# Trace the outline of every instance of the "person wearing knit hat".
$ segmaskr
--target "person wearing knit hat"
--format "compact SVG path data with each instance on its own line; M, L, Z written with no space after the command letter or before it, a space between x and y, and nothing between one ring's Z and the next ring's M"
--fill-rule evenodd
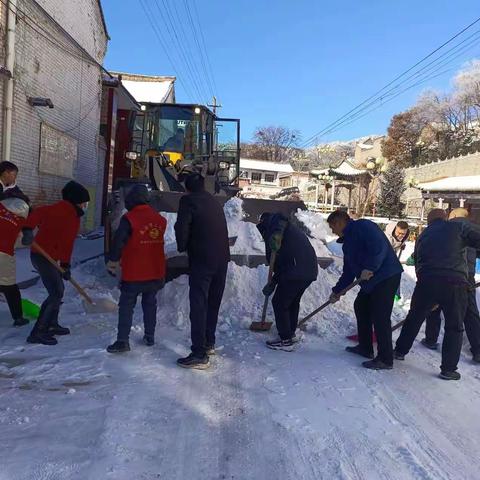
M58 319L64 293L64 280L70 280L70 264L75 240L80 229L80 220L84 213L90 198L88 190L82 185L74 181L69 181L62 190L62 200L52 205L44 206L34 209L26 222L26 227L32 230L38 228L34 241L51 257L62 266L64 273L60 274L58 270L32 246L31 257L32 264L38 272L49 296L42 304L39 317L32 331L27 339L27 343L38 343L48 345L57 345L56 335L69 335L70 330L59 325Z

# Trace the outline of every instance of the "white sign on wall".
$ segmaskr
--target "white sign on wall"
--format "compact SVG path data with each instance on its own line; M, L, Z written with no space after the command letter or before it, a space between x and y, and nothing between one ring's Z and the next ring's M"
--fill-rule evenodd
M69 178L73 178L73 171L75 163L77 159L78 149L78 141L74 138L52 127L45 123L41 123L40 147L39 172Z

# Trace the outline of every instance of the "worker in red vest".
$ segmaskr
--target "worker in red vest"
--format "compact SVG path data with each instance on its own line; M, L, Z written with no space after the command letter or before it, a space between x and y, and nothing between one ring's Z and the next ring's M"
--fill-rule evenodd
M79 232L81 219L84 214L90 199L88 190L80 184L74 181L69 181L62 190L62 201L34 209L27 220L26 225L32 229L39 228L34 241L53 258L64 270L63 275L44 257L32 246L31 259L33 265L38 272L49 296L42 304L39 317L30 335L27 339L27 343L38 343L46 345L57 345L56 335L66 335L70 333L69 329L59 325L58 320L60 308L64 294L64 280L70 280L70 264L75 240Z
M23 315L20 291L16 281L15 245L29 212L29 206L23 199L11 197L0 201L0 292L6 297L10 312L14 321L13 326L22 326L28 324L28 320L24 319ZM27 234L22 239L22 243L27 246L32 237Z
M144 319L144 343L148 346L153 346L156 322L157 304L157 293L165 285L166 267L164 248L164 235L167 223L165 218L149 206L149 191L145 185L136 185L125 198L125 206L128 211L122 218L115 234L107 267L110 274L116 275L119 266L121 266L121 294L119 304L119 315L117 340L111 345L106 348L109 353L120 353L130 351L129 339L132 323L134 309L138 296L142 294L142 304Z

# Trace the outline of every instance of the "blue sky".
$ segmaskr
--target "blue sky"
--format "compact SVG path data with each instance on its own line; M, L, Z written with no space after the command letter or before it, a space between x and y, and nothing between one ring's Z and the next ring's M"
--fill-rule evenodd
M223 105L221 115L242 119L242 139L248 140L256 126L283 125L300 131L305 139L317 132L372 94L475 19L480 15L478 0L401 0L329 0L186 0L191 8L192 19L196 19L192 2L196 1L219 99ZM177 81L177 101L202 103L208 92L206 86L201 99L192 92L190 97L185 90L195 90L177 44L199 57L183 0L102 0L111 39L105 65L112 70L161 75L180 75L183 85ZM368 134L385 132L392 115L409 107L425 87L448 89L455 69L467 60L480 56L480 46L477 45L446 67L454 70L409 91L358 121L326 136L322 140L349 139ZM158 27L175 67L170 63L141 6L141 1L154 13L149 17ZM184 20L183 31L175 20L176 39L169 27L166 4L174 17L176 7L179 17ZM198 70L203 78L202 64L198 62ZM479 23L470 32L480 30ZM166 18L163 22L158 6Z

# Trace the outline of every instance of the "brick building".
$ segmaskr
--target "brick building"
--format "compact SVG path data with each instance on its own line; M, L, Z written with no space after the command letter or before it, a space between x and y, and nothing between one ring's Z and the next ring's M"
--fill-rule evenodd
M86 224L87 229L99 224L101 212L101 198L105 149L102 148L99 132L102 86L102 64L107 49L108 35L99 0L17 0L0 3L0 65L8 65L9 43L14 42L14 66L11 80L3 76L0 82L0 105L4 113L8 106L7 83L13 81L14 88L11 130L11 149L6 148L8 129L4 114L0 123L0 136L3 146L1 159L13 160L20 168L19 184L32 199L34 205L56 200L60 189L67 180L73 178L85 184L91 192L92 200ZM15 15L16 4L15 34L13 39L7 32L8 16Z

